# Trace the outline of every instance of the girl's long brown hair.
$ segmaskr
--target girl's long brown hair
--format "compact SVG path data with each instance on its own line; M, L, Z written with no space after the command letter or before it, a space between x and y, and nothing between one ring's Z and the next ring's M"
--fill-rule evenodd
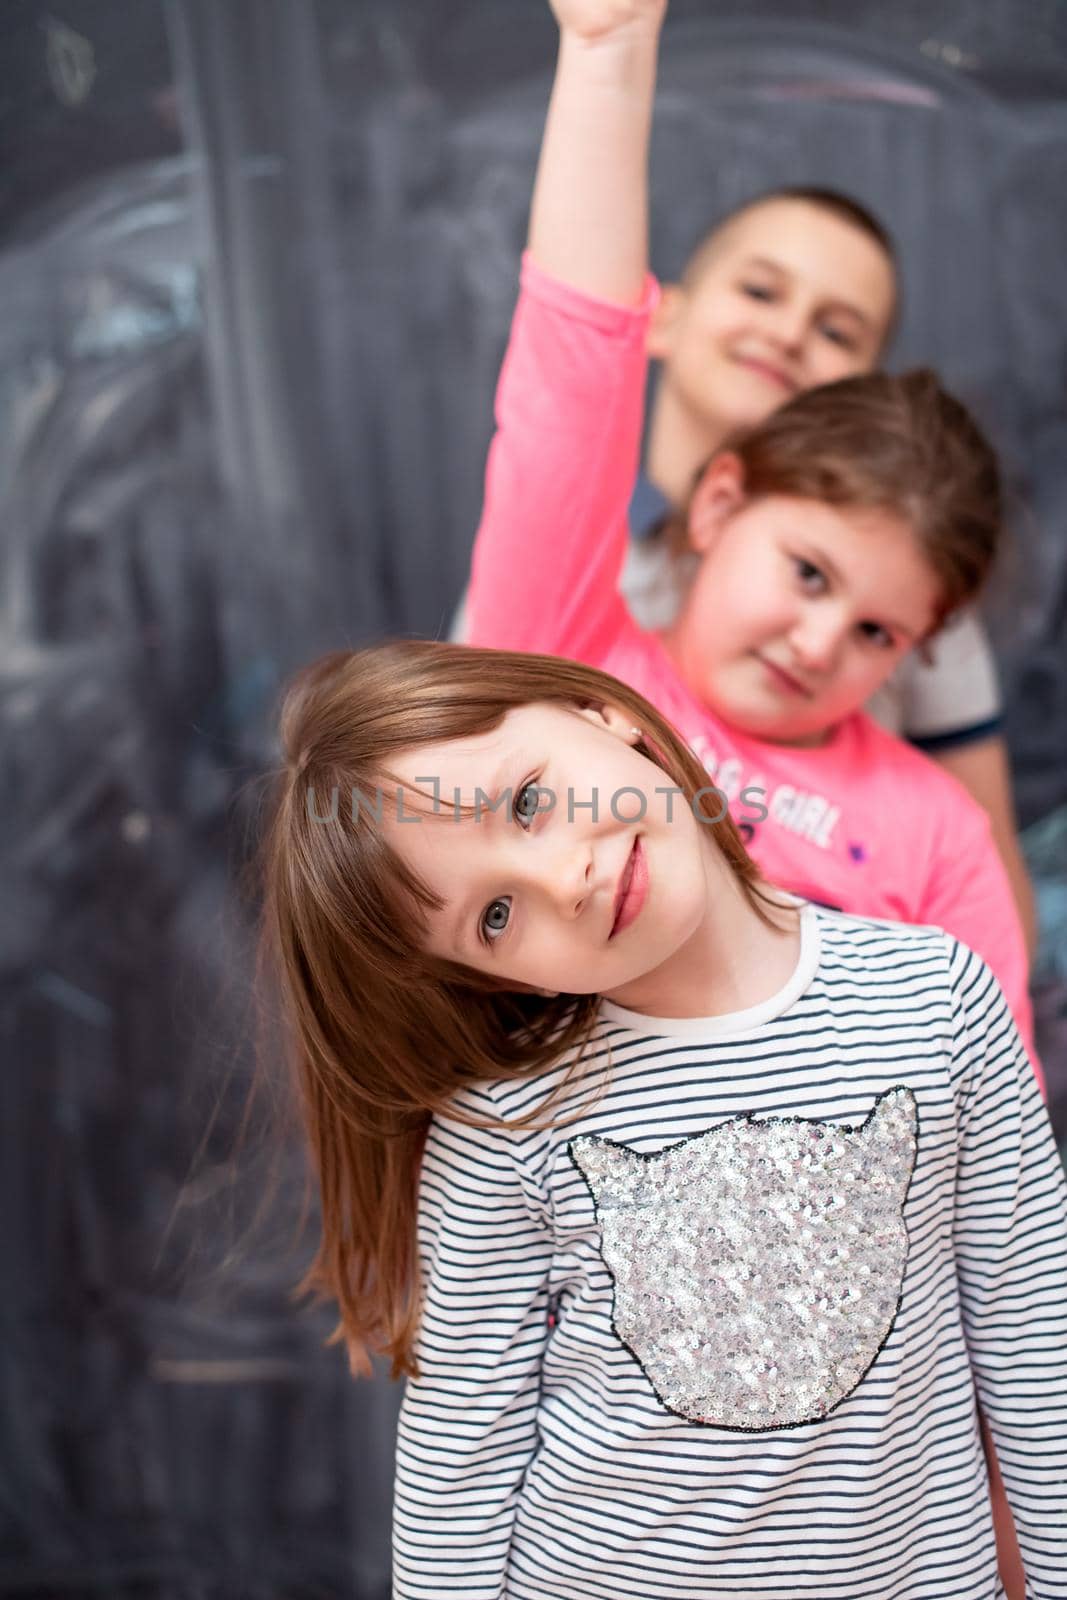
M424 953L419 944L434 896L392 850L382 823L385 804L396 803L388 765L401 751L492 731L512 709L539 702L564 706L615 705L643 730L640 747L710 820L718 816L703 766L661 716L636 692L596 669L553 658L411 640L323 658L300 674L285 698L280 725L286 762L265 847L265 956L280 985L305 1122L321 1189L322 1237L304 1288L338 1300L341 1321L334 1337L346 1340L354 1369L367 1371L372 1351L389 1355L394 1375L414 1371L412 1351L419 1309L415 1213L419 1164L429 1120L466 1084L538 1073L574 1048L574 1071L595 1017L597 996L543 996L507 989L492 977ZM728 815L707 828L757 910L762 912L758 875Z

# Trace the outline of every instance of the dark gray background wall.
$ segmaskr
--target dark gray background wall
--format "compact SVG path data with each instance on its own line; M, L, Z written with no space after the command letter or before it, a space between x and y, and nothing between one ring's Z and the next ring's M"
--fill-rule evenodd
M273 1038L253 998L253 897L245 877L273 743L270 712L280 678L311 653L387 633L443 631L464 576L555 43L544 0L115 0L7 0L0 21L0 473L0 752L6 824L0 837L0 1198L0 1593L39 1597L385 1596L393 1389L383 1381L355 1386L324 1339L328 1316L294 1311L287 1298L307 1248L293 1242L302 1189L298 1141L253 1127L235 1154L257 1036ZM655 266L669 276L709 219L778 182L828 182L866 199L899 237L907 294L894 363L930 360L977 406L1000 443L1015 492L1014 554L988 604L1003 670L1020 802L1047 915L1040 1016L1049 1075L1067 1077L1067 764L1067 308L1067 12L1060 0L674 0L665 46L653 157Z

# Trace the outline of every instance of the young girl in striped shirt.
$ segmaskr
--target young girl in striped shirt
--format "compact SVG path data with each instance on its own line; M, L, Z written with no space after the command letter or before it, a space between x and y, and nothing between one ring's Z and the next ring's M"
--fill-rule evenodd
M1001 991L983 961L943 931L843 916L763 885L698 758L638 692L590 667L551 658L410 641L319 662L294 686L282 716L287 765L268 849L267 927L286 999L322 1199L323 1239L309 1284L336 1298L355 1367L379 1349L408 1377L397 1455L394 1546L396 1600L601 1600L757 1596L777 1600L987 1600L1000 1590L974 1387L997 1443L1033 1600L1061 1597L1067 1547L1067 1191L1033 1073Z
M583 667L413 646L324 665L301 686L287 712L291 767L271 850L271 922L282 956L322 1186L325 1234L314 1281L338 1296L353 1356L378 1346L411 1373L398 1468L397 1594L986 1595L995 1576L972 1379L1011 1462L1009 1486L1036 1592L1046 1595L1061 1548L1041 1498L1058 1494L1056 1433L1027 1423L1027 1398L1039 1391L1046 1421L1062 1406L1062 1184L1019 1046L990 973L945 934L866 924L766 897L706 781L707 775L639 695ZM571 220L538 300L562 313L571 376L589 377L581 327L639 346L629 246L606 280L595 247L626 194L639 194L660 5L616 0L559 0L564 44L540 187L559 147L607 133L610 154ZM964 877L934 870L939 823L904 841L899 883L941 882L946 925L955 899L969 890L976 943L988 934L1023 1021L1010 900L995 892L973 916L987 839L957 810ZM866 843L813 860L808 891L833 899L848 874L885 885L888 852ZM834 834L833 807L777 783L772 821L823 850ZM475 583L475 604L514 627L516 570L539 555L534 537L502 587ZM919 773L877 768L917 826ZM544 405L533 418L539 447L571 436L568 420ZM497 439L495 484L530 499ZM609 432L622 390L610 374L599 391ZM880 761L886 750L858 725L846 743ZM683 694L670 711L682 725L694 715ZM397 778L395 815L381 800Z

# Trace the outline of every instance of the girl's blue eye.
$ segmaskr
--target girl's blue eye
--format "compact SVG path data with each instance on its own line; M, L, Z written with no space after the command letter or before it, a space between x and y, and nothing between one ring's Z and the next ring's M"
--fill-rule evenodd
M741 284L742 292L749 297L755 300L769 302L773 297L773 290L761 285L752 283L750 284Z
M859 625L861 632L868 641L883 649L892 648L894 644L893 636L881 625L873 622L864 622Z
M809 593L821 593L826 587L825 576L819 568L809 561L803 558L794 558L797 575L802 585Z
M483 942L490 945L498 940L506 931L509 925L512 906L511 897L502 897L490 902L482 916L479 930ZM540 791L536 782L531 780L521 786L512 805L512 813L515 821L526 831L531 827L538 814L540 798Z
M495 942L506 930L510 917L511 905L510 898L503 898L492 901L483 914L481 928L483 939L488 943Z
M537 815L539 804L539 791L536 783L527 783L519 790L513 809L514 819L527 829L533 822Z

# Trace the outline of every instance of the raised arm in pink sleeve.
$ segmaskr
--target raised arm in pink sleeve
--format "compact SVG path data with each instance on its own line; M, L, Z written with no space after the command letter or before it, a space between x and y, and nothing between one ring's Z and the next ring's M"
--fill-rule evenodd
M488 457L485 500L473 557L468 609L470 644L562 655L598 666L622 633L635 627L617 589L627 545L626 513L638 465L646 371L645 338L658 289L650 278L640 305L631 309L592 298L550 278L526 258L523 265L522 286L496 396L496 431Z

